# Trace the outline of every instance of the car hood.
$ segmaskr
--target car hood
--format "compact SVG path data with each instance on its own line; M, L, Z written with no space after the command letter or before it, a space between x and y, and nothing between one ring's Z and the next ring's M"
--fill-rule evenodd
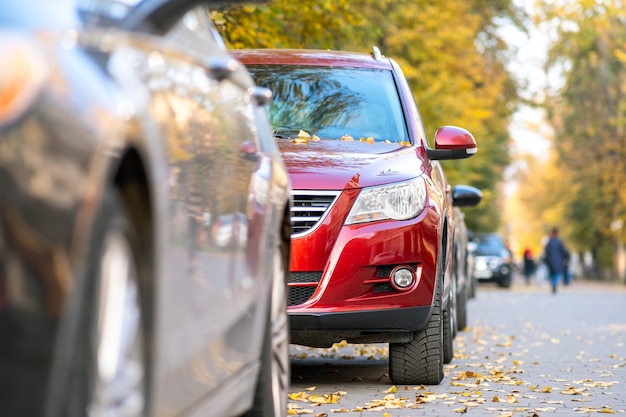
M296 143L288 139L278 139L278 145L290 176L293 189L339 190L372 186L402 181L417 177L426 170L423 147L403 146L391 143L332 140L309 141L308 143Z

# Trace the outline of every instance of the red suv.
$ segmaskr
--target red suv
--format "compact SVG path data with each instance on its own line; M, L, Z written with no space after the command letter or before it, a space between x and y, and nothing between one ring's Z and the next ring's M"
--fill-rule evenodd
M372 54L306 50L235 50L230 52L247 66L258 85L269 88L273 94L269 115L276 139L289 173L293 189L292 225L293 229L288 298L292 343L325 348L343 340L353 343L390 342L390 377L395 383L418 384L437 384L443 379L443 363L452 361L452 341L456 331L456 301L458 289L454 259L466 259L455 254L454 236L457 219L452 205L476 204L480 195L469 186L452 190L448 184L438 160L468 158L477 152L477 144L470 133L458 127L443 126L435 134L435 148L431 149L413 96L399 66L374 48Z

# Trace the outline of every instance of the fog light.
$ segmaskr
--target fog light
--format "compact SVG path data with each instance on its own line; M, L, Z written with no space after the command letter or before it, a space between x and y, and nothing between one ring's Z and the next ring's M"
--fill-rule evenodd
M416 275L413 269L409 267L405 266L398 266L392 270L391 275L391 283L393 287L397 290L404 291L410 288L415 284L416 280Z

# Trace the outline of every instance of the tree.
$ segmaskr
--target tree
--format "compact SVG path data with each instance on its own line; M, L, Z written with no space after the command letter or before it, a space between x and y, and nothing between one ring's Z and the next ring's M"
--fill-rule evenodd
M624 57L626 48L626 13L620 0L579 0L565 3L544 5L542 21L553 23L556 40L550 50L548 65L549 70L560 69L564 78L564 86L545 101L550 121L556 133L553 144L561 171L570 178L576 191L561 194L567 208L561 222L575 224L569 237L581 249L593 251L604 268L613 268L612 278L623 277L624 270L618 271L618 262L623 255L623 246L626 230L618 226L626 220L626 196L624 190L626 183L626 140L625 133L626 116L626 69Z

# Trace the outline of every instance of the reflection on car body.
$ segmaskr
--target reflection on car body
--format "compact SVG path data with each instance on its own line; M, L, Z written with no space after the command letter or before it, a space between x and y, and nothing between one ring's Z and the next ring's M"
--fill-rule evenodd
M285 279L289 256L289 181L263 107L270 93L256 86L247 71L227 54L202 1L170 0L115 1L111 0L22 0L0 9L0 290L0 416L58 416L239 415L251 409L254 415L285 415L289 374ZM212 223L234 212L245 227L240 228L233 248L219 246L210 235Z
M476 142L469 132L458 127L444 126L436 132L434 150L428 147L424 128L410 89L398 65L375 48L372 55L346 52L299 50L232 50L231 54L246 65L259 85L272 89L273 97L269 107L270 120L293 186L293 206L291 214L293 229L289 284L289 309L292 343L323 347L342 340L355 343L390 342L390 376L395 383L438 384L443 377L443 363L452 360L452 342L457 329L456 301L466 269L458 268L463 277L457 276L454 252L457 221L454 205L472 205L480 200L476 189L458 187L455 201L438 160L467 158L477 152Z

